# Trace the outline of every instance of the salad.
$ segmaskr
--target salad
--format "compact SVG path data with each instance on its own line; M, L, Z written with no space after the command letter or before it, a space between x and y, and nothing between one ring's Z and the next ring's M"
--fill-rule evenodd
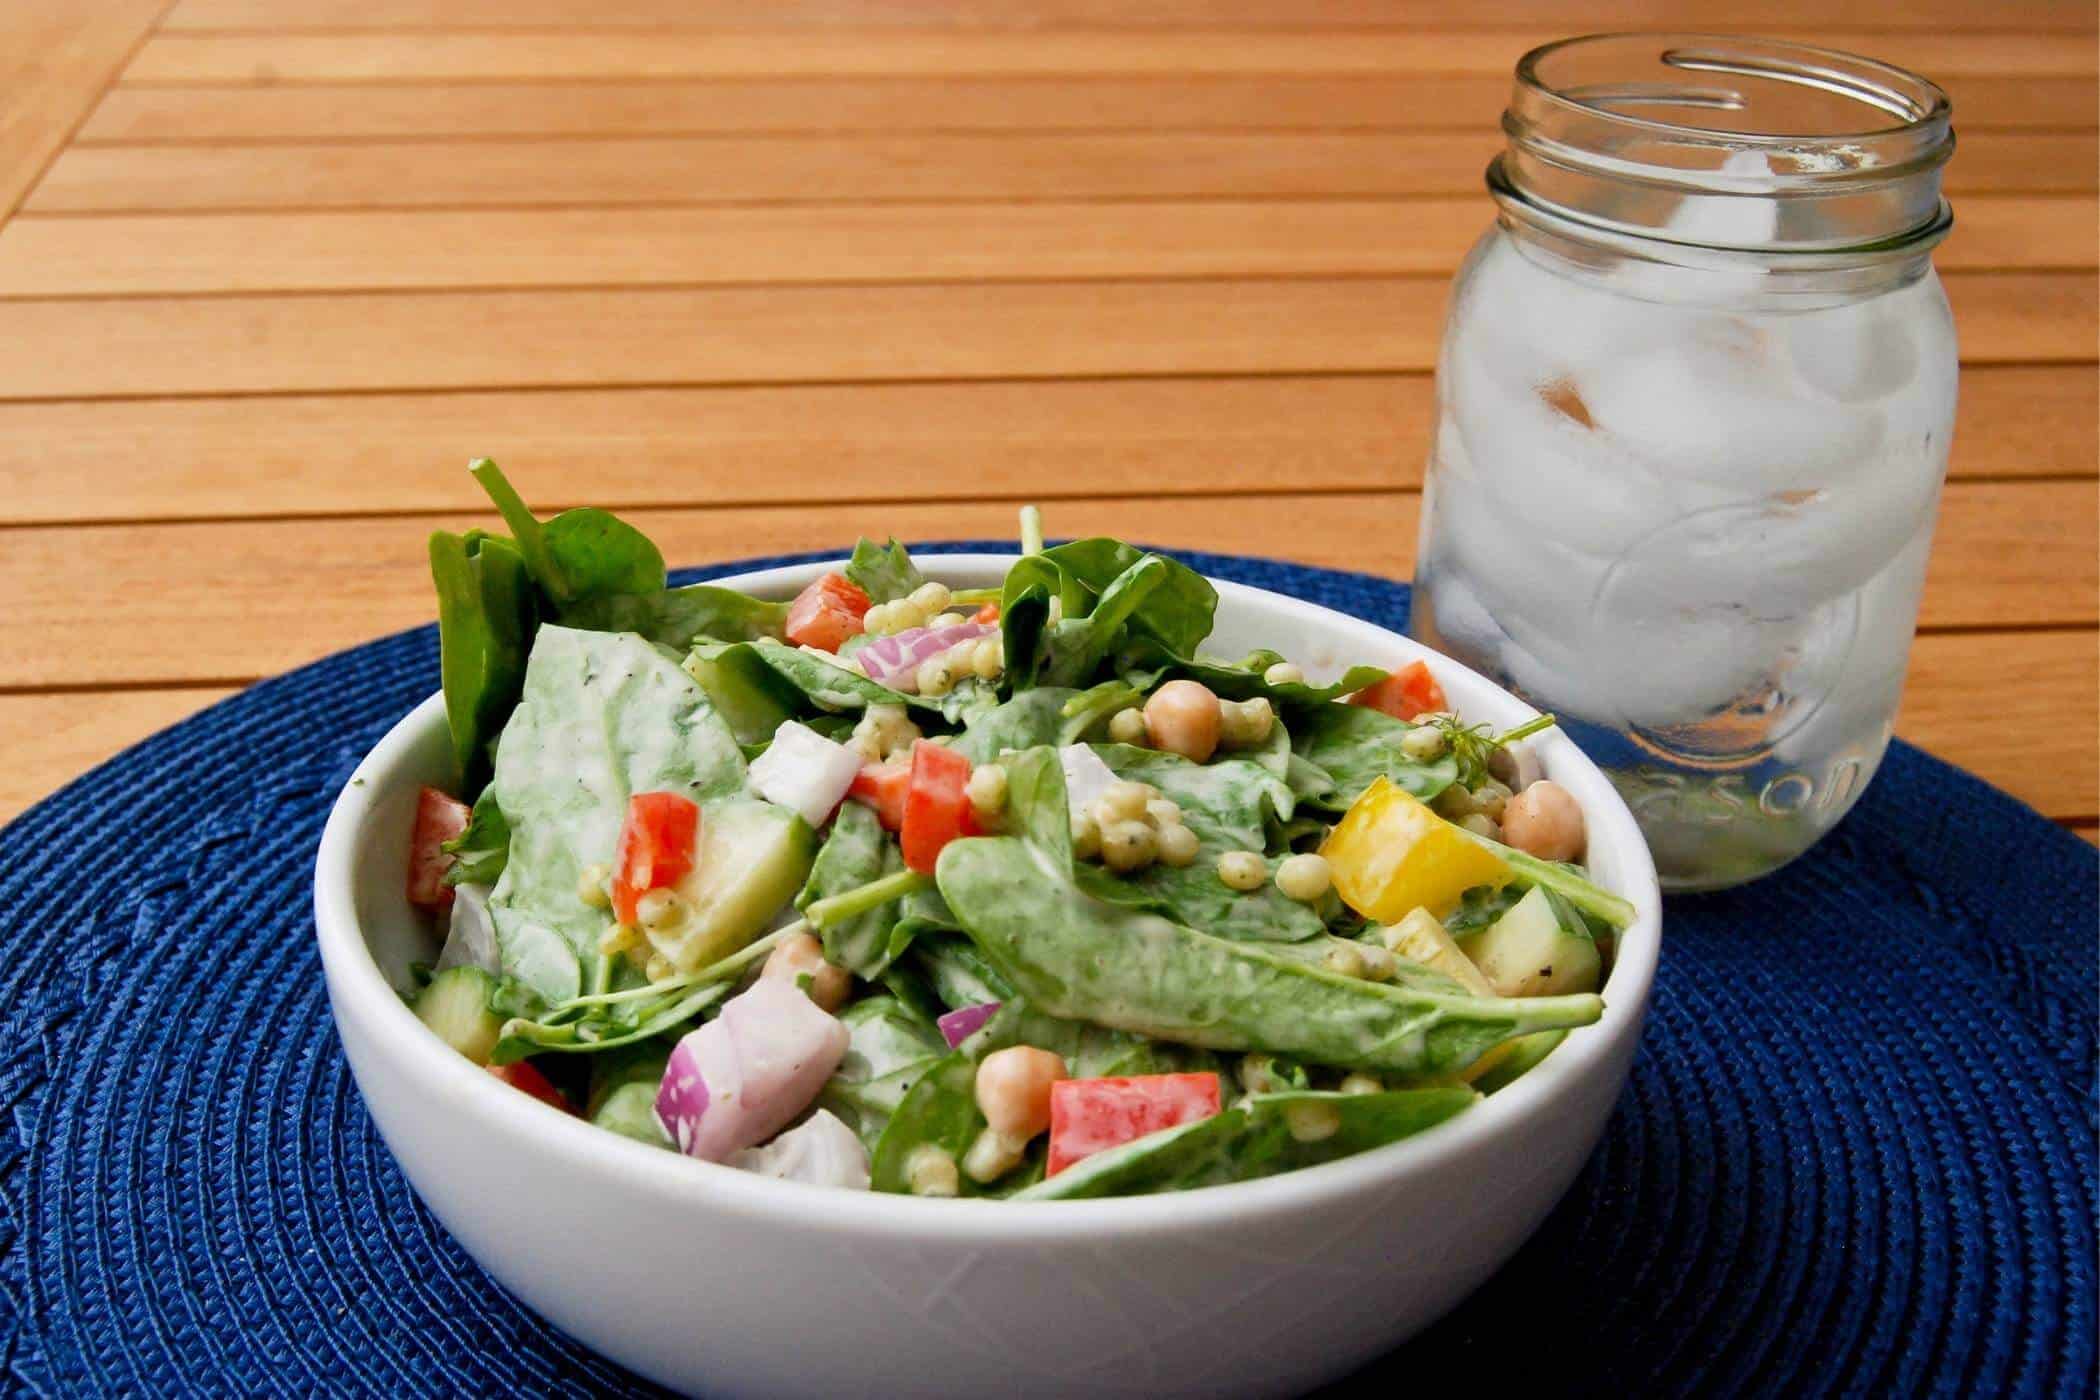
M784 600L704 584L670 589L658 549L614 514L587 508L538 520L491 462L472 466L509 531L433 535L445 705L460 770L455 791L422 790L410 850L408 897L432 919L434 962L418 969L412 1009L449 1047L550 1106L655 1147L779 1178L932 1197L1079 1198L1185 1189L1270 1175L1382 1146L1449 1119L1523 1074L1604 1008L1597 988L1630 906L1585 876L1583 811L1524 745L1551 717L1499 734L1452 713L1430 668L1359 666L1320 682L1276 650L1228 660L1205 653L1218 594L1185 564L1103 537L1046 547L1034 508L1023 510L1021 553L998 588L962 589L929 577L898 543L861 540L848 563Z

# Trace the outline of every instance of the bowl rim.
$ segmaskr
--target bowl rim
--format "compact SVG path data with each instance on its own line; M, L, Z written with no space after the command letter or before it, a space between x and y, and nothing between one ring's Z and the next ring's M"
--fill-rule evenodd
M809 1228L960 1243L1049 1241L1078 1230L1126 1237L1248 1222L1249 1216L1308 1209L1324 1200L1383 1189L1448 1164L1503 1137L1519 1137L1553 1102L1608 1065L1619 1041L1638 1034L1660 954L1661 897L1651 857L1629 810L1603 773L1557 728L1531 741L1558 781L1574 778L1593 835L1604 833L1627 878L1618 892L1636 906L1636 919L1617 939L1602 1018L1521 1077L1459 1115L1407 1139L1336 1161L1268 1177L1185 1192L1054 1202L1056 1209L1008 1209L998 1200L961 1201L843 1190L767 1178L630 1140L516 1092L457 1054L449 1054L389 984L364 939L353 890L355 859L364 823L393 783L407 751L445 723L442 693L430 696L394 724L348 776L324 827L315 862L315 928L335 1018L356 1018L378 1052L416 1065L429 1093L482 1130L529 1143L532 1152L617 1181L622 1187L696 1211L727 1211L789 1229ZM1538 711L1485 677L1403 634L1307 600L1226 579L1210 579L1221 595L1290 613L1313 614L1371 634L1497 695L1518 721ZM724 575L706 582L758 592L793 589L844 561L836 558ZM1002 573L1014 554L978 552L935 555L943 572L978 568Z

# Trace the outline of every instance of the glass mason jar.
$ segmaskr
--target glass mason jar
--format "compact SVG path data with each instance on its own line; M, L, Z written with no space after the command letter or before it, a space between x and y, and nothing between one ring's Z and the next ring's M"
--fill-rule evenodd
M1884 755L1903 680L1955 413L1958 362L1951 315L1929 255L1952 224L1939 176L1953 145L1946 95L1919 77L1866 59L1796 44L1691 35L1614 35L1548 44L1521 59L1504 124L1509 143L1486 175L1499 218L1469 254L1453 288L1437 374L1438 426L1427 472L1414 606L1414 633L1551 710L1616 780L1646 833L1667 889L1719 888L1767 873L1807 849L1857 800Z

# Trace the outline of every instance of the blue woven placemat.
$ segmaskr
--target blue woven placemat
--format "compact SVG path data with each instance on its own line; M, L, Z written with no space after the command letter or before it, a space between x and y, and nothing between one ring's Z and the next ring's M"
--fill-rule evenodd
M1671 902L1648 1032L1603 1146L1544 1229L1502 1273L1445 1321L1369 1373L1396 1392L1433 1375L1505 1376L1547 1393L2090 1394L2095 1364L2096 915L2100 860L2087 845L1982 783L1899 743L1856 812L1806 859L1750 890ZM644 1393L648 1387L548 1328L478 1270L417 1203L366 1119L331 1027L310 925L310 871L327 807L359 757L437 682L434 631L424 628L361 647L250 689L104 764L0 832L0 1355L9 1389L49 1394ZM1408 591L1383 579L1241 559L1187 555L1199 568L1403 627Z

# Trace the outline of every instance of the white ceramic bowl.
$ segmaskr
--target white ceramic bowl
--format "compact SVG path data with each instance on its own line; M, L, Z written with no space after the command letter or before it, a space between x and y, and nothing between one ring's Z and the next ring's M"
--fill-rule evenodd
M1538 743L1545 767L1586 809L1592 874L1637 906L1604 988L1608 1011L1512 1086L1416 1138L1320 1168L1185 1194L1032 1205L902 1198L781 1183L652 1149L548 1109L451 1053L409 1013L396 991L433 944L403 897L405 853L418 785L449 770L442 700L435 696L404 718L366 758L334 806L318 854L315 914L331 1003L351 1068L376 1125L425 1203L486 1270L567 1333L666 1386L718 1395L1221 1396L1295 1394L1372 1360L1450 1309L1510 1256L1561 1196L1592 1149L1627 1076L1658 956L1661 905L1654 870L1631 816L1600 772L1557 733ZM1223 582L1214 651L1229 655L1266 644L1297 658L1316 678L1354 662L1396 665L1427 654L1458 711L1504 728L1534 712L1481 677L1375 625L1279 595ZM937 576L960 587L997 582L1007 558L960 554L929 561ZM808 564L724 580L752 592L787 597L826 566Z

